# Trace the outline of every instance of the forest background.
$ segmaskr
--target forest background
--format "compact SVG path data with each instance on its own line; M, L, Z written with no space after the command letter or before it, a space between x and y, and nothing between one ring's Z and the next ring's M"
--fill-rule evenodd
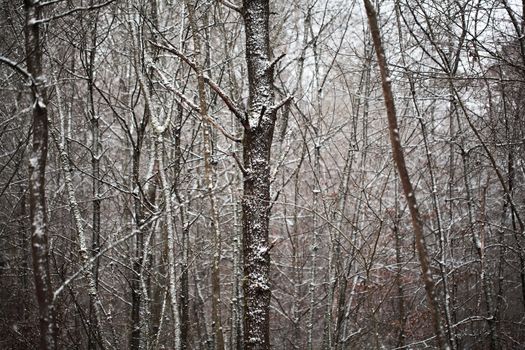
M525 346L525 215L524 176L525 1L495 0L293 0L289 1L237 0L39 0L5 1L0 2L0 348L7 349L423 349L519 349Z

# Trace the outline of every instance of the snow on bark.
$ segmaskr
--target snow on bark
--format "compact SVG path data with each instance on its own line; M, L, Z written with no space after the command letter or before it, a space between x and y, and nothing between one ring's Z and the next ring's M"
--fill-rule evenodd
M102 334L100 329L101 319L101 309L102 305L98 295L95 277L90 267L92 265L88 251L87 237L82 224L83 221L74 190L70 164L68 155L65 149L65 145L59 142L59 137L54 137L59 153L62 170L66 187L67 195L77 236L79 247L79 253L80 261L83 267L84 276L88 282L88 294L90 306L94 311L95 316L93 322L96 323L91 325L98 337ZM97 339L99 342L103 339ZM57 92L57 96L61 93Z
M165 219L167 229L168 257L168 291L172 314L173 323L175 348L179 349L181 345L181 331L176 272L177 266L175 254L175 225L173 216L172 198L170 188L170 183L167 178L164 163L164 133L167 129L170 123L171 119L169 115L165 116L164 122L162 122L151 97L152 95L146 80L145 74L141 69L145 62L152 62L147 52L141 52L140 31L137 27L137 22L132 18L137 14L130 0L127 3L130 16L129 20L129 24L132 35L133 45L133 60L135 71L135 75L142 90L144 99L146 112L150 119L153 130L155 143L154 148L154 160L158 165L158 169L162 194L165 203Z
M162 135L158 135L156 143L156 158L159 164L159 176L161 181L162 191L165 203L165 207L166 223L168 235L168 274L169 292L174 323L175 339L175 345L178 350L180 346L179 307L177 299L177 294L176 265L174 248L175 250L175 236L170 189L165 173L162 152L164 144Z
M270 63L269 22L269 1L259 0L246 1L242 2L246 41L246 58L248 70L249 97L247 122L244 126L243 149L244 167L246 171L244 176L243 215L244 295L245 299L244 320L244 344L246 349L270 349L269 324L269 309L271 290L269 279L270 260L268 239L270 208L270 170L269 161L276 114L273 105L274 100L273 87L273 72Z
M32 149L29 164L29 195L30 207L32 260L35 284L35 292L39 308L40 328L40 349L56 349L56 325L52 301L52 291L49 262L49 253L46 208L45 178L48 141L48 126L47 93L42 71L42 51L39 25L35 21L39 19L41 10L34 1L25 0L24 7L26 17L25 40L27 71L30 75L32 95L32 108L33 130Z

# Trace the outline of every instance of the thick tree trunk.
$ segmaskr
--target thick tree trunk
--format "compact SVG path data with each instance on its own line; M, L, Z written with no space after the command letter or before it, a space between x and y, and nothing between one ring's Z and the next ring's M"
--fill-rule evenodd
M250 173L244 180L243 217L244 292L245 301L244 320L244 328L245 332L244 339L246 349L269 349L269 312L270 294L269 275L270 261L268 241L270 188L269 184L270 176L268 167L269 151L266 138L248 129L245 133L244 153L245 157L245 165L250 168Z
M242 13L244 19L246 38L246 57L248 70L249 96L248 117L244 122L243 153L245 171L243 201L242 205L243 219L244 295L245 299L244 318L244 339L245 349L270 349L269 322L269 309L271 292L269 282L270 257L268 240L270 209L270 154L276 115L273 105L274 96L273 89L273 74L270 59L269 26L269 0L244 0Z

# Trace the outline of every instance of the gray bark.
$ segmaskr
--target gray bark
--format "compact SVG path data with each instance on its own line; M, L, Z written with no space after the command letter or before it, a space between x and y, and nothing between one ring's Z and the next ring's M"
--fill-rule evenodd
M36 296L39 308L40 349L56 349L56 328L55 315L52 300L52 289L49 264L49 252L46 205L45 177L48 147L48 130L49 126L47 105L48 101L46 86L46 81L43 70L42 55L42 41L39 20L41 16L41 10L37 3L31 0L24 0L25 18L25 44L27 68L31 82L33 131L32 148L29 164L29 200L31 227L31 247Z
M243 218L244 294L245 301L244 316L244 341L245 349L270 349L269 318L269 310L271 291L269 281L270 260L268 239L270 210L270 154L276 116L276 111L274 107L273 76L273 68L270 62L269 21L269 0L244 0L242 12L245 26L246 44L246 58L248 70L249 96L247 119L243 121L244 130L243 143L243 157L245 170L242 208Z

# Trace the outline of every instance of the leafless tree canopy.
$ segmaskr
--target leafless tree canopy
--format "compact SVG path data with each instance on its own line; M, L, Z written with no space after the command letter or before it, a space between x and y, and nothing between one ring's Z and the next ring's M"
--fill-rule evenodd
M215 0L0 0L0 345L1 349L200 349L204 350L335 349L523 349L525 343L525 1L511 0Z

